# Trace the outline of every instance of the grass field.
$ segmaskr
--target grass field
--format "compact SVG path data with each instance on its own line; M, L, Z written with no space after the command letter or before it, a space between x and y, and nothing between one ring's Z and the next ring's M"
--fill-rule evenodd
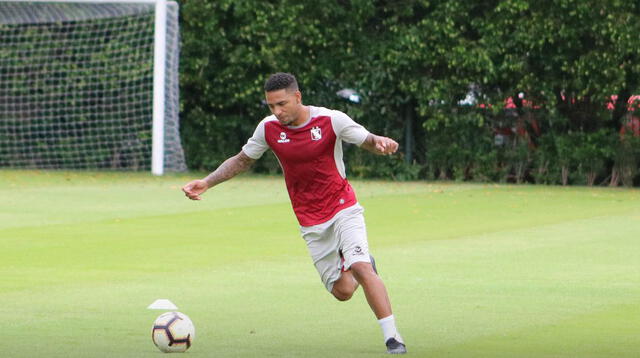
M324 290L301 240L281 177L239 177L207 193L202 202L192 202L183 197L179 186L194 176L177 175L158 178L145 174L14 171L0 171L0 357L162 357L149 338L152 321L162 312L145 309L156 298L169 298L196 323L197 338L187 357L383 357L384 349L380 330L360 291L348 302L338 302ZM412 357L638 357L640 350L640 190L600 188L574 188L443 183L357 182L352 183L366 211L370 246L389 291L397 321Z

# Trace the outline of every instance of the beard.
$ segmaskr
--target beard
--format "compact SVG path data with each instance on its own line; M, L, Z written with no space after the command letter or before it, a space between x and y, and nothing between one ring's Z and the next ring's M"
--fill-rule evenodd
M283 116L279 117L276 117L280 123L282 125L290 126L295 120L295 117L289 116Z

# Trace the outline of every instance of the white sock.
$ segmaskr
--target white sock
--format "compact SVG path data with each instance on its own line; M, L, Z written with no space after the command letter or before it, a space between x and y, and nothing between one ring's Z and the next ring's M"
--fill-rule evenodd
M378 324L379 323L383 332L385 343L389 338L394 338L403 344L403 340L397 331L394 315L389 316L378 320Z

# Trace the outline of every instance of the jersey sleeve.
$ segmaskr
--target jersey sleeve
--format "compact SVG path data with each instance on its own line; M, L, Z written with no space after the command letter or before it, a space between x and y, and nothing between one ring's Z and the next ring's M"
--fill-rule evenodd
M257 126L252 137L248 139L247 143L242 147L242 151L249 157L256 160L260 158L269 147L265 139L265 132L264 125L265 121L263 120Z
M348 143L351 143L360 146L365 140L369 134L369 131L349 117L349 116L342 112L338 111L334 111L334 113L331 117L334 130L338 138Z

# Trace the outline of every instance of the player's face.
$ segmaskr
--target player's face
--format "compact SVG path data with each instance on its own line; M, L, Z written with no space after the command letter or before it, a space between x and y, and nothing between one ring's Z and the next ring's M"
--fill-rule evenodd
M296 125L301 124L300 113L302 105L301 104L301 93L298 91L289 91L285 89L280 90L265 92L266 101L272 114L274 114L278 120L283 125Z

